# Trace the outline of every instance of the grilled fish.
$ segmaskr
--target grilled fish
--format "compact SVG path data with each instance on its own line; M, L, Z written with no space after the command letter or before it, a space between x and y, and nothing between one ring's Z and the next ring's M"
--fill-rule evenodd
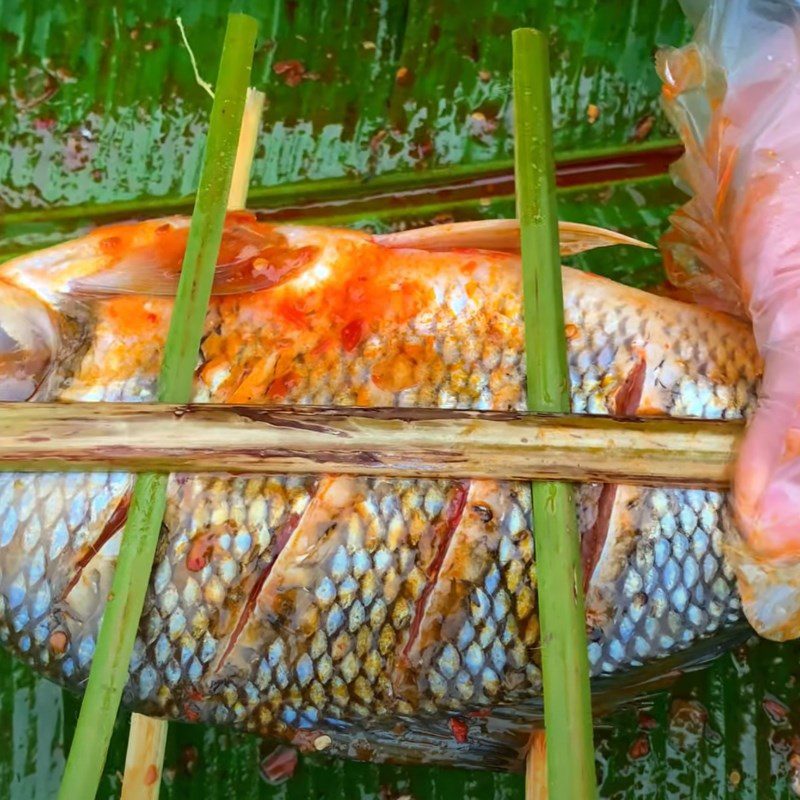
M170 477L167 509L124 697L125 706L153 715L239 728L356 758L410 760L500 768L515 766L539 704L541 684L535 562L529 486L506 481L178 474ZM525 398L520 262L508 240L508 229L488 226L467 238L452 229L378 237L350 231L266 224L251 214L229 216L194 382L195 402L404 406L523 410ZM174 218L110 227L0 266L0 385L3 399L42 401L153 401L188 222ZM696 647L717 647L739 623L742 611L723 544L733 527L725 495L701 490L584 485L577 493L586 583L590 662L594 676L655 674ZM76 692L85 685L134 480L122 473L32 474L0 473L0 642L42 674ZM564 291L573 410L578 413L739 418L752 407L761 366L748 327L726 315L646 293L565 267Z

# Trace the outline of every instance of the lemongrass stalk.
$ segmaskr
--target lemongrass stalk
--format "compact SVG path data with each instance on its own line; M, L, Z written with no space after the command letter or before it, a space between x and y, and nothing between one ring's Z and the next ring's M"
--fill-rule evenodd
M244 14L230 14L227 25L200 180L159 380L158 400L162 402L187 402L190 398L194 370L223 231L224 219L252 62L257 26L256 20ZM111 589L105 609L84 698L59 793L61 800L94 797L98 788L121 695L128 678L129 665L166 502L167 475L144 473L136 481Z
M142 714L132 713L131 718L126 759L120 800L157 800L159 795L168 724L166 720L152 718ZM227 210L245 209L251 169L266 95L250 87L247 91L239 138L227 204Z
M555 186L548 46L545 36L532 28L513 31L513 82L515 133L515 169L517 212L520 223L525 325L528 407L533 411L566 412L570 410L569 376L567 365ZM597 796L595 771L585 616L577 522L572 485L549 481L533 484L532 490L542 648L543 691L547 758L547 779L550 797L588 800Z

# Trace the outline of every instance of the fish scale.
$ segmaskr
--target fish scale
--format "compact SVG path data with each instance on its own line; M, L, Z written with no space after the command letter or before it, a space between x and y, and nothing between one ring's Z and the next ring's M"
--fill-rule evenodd
M630 530L627 537L622 527L617 528L617 536L627 550L620 560L623 565L610 591L617 609L607 620L602 642L590 642L590 658L595 674L614 672L624 666L641 664L657 649L668 651L737 621L741 614L741 604L735 590L733 570L723 558L722 540L731 523L724 497L720 493L626 487ZM703 569L703 557L709 558L710 569ZM599 601L590 594L589 606ZM608 544L613 548L618 542L612 541Z
M49 605L43 608L37 601L45 585L52 600L61 599L70 582L72 566L92 545L91 531L101 532L116 506L129 489L130 476L102 473L65 476L12 473L0 474L0 497L6 500L0 507L0 545L8 555L3 559L2 580L7 589L2 598L14 616L0 620L0 637L15 644L30 663L50 667L52 651L50 639L55 631L77 626L90 631L103 608L85 602L84 585L91 586L96 577L88 571L59 608ZM68 676L73 673L80 646L80 635L75 652L65 657L58 672ZM20 500L16 503L7 499L16 494Z
M358 715L412 712L414 707L395 694L391 673L413 618L415 605L425 588L427 567L434 551L427 544L451 488L444 482L398 484L384 479L333 479L323 491L329 495L343 494L344 507L326 504L320 509L310 508L265 584L260 601L241 636L236 663L228 666L235 686L242 682L238 668L251 669L251 653L268 652L281 642L279 668L291 675L276 705L270 704L270 713L289 725L298 717L316 717L320 712L340 717L344 708ZM444 496L430 515L422 498L433 491ZM311 663L313 677L307 677L302 665ZM319 526L327 527L324 542L320 542ZM307 638L305 647L298 641L297 630ZM350 500L354 494L361 498L354 508ZM315 642L315 634L326 637L324 643ZM377 518L370 513L372 507L379 509ZM277 609L272 597L282 599Z
M192 694L203 690L201 679L220 651L236 623L236 615L265 562L270 560L274 533L281 528L292 514L301 513L313 493L314 478L230 478L176 475L171 478L165 525L169 535L159 543L163 553L145 602L144 617L148 622L141 649L144 654L166 640L170 658L179 666L186 680L185 693ZM168 699L161 686L147 684L150 694L137 693L138 701L166 703ZM238 507L256 512L259 516L251 522L249 516L226 513L222 521L217 518L220 508L228 510ZM244 552L232 554L237 537L245 537L248 546ZM201 658L197 658L198 643L201 643ZM175 599L166 607L165 598ZM147 667L147 660L143 657L141 667ZM176 614L182 622L175 624Z
M227 476L171 475L166 512L124 696L126 706L166 718L229 725L307 745L323 732L331 739L330 752L357 758L426 760L494 767L514 764L540 702L541 684L535 553L529 487L525 483L337 476ZM212 297L194 387L195 401L468 408L525 409L524 333L518 256L481 251L429 252L381 247L365 235L324 229L262 226L270 237L315 256L298 273L272 287ZM581 535L591 544L586 615L592 675L636 677L638 669L716 639L740 618L740 605L722 543L733 528L725 496L715 492L585 485L576 494ZM576 413L659 414L735 419L747 413L755 398L759 363L747 331L731 319L565 269L565 317L572 405ZM53 680L77 691L85 683L122 533L111 525L133 482L125 474L47 475L4 474L0 476L0 641ZM85 279L99 232L86 238L86 261L48 259L48 272L37 271L34 259L0 266L0 295L9 281L61 315L56 371L34 400L153 400L172 299L131 294L130 289L77 296L70 281ZM447 720L455 713L473 730L466 744L454 741ZM109 266L104 287L125 264Z
M503 485L490 481L473 481L467 498L465 515L454 536L421 625L425 635L408 657L419 665L425 710L432 712L441 707L457 710L473 705L486 705L540 689L541 680L538 662L539 632L535 596L536 579L530 518L530 492L524 484Z

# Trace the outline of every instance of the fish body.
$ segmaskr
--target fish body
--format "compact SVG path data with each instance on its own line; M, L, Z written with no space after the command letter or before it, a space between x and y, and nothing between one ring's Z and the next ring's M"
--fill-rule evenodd
M513 482L335 476L175 475L169 481L167 509L124 696L127 707L171 719L228 725L312 747L316 740L338 755L506 768L516 765L539 702L541 683L535 554L528 485ZM517 254L477 249L425 250L381 242L365 234L311 227L271 226L243 214L228 222L194 382L195 402L387 406L523 410L526 404L520 264ZM111 227L0 267L0 372L5 399L40 401L153 401L187 221L173 219ZM576 491L586 584L590 664L594 676L644 675L699 645L714 647L740 620L740 603L723 545L732 525L725 494L703 490L586 485ZM48 678L79 692L87 679L134 478L124 473L4 474L0 474L0 641ZM600 414L653 414L733 419L753 406L760 366L749 330L733 318L564 269L564 295L573 412Z

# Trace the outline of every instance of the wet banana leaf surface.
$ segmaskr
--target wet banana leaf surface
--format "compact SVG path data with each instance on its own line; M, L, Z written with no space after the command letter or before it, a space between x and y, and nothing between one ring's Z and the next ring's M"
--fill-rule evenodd
M444 221L514 215L510 96L510 30L527 23L550 30L561 218L611 227L655 243L681 196L665 172L676 151L674 138L661 113L652 56L655 45L683 43L690 35L675 1L631 2L621 14L596 0L483 0L468 5L450 0L265 1L249 8L263 23L253 82L268 94L268 107L253 169L250 205L274 217L384 231ZM202 79L213 80L228 3L219 1L148 3L143 0L35 4L0 0L0 258L63 240L101 222L189 210L196 185L210 102L197 80L176 19L181 18ZM798 646L749 642L690 673L665 675L644 699L608 693L597 705L605 713L596 729L598 773L602 798L785 798L800 794L800 699ZM173 723L169 731L162 798L375 798L522 798L522 776L344 762L286 751L274 755L275 744L225 730ZM56 793L80 702L0 653L0 798L51 798ZM654 286L662 280L657 251L607 249L576 257L570 263L637 286ZM99 797L119 797L129 717L122 714Z

